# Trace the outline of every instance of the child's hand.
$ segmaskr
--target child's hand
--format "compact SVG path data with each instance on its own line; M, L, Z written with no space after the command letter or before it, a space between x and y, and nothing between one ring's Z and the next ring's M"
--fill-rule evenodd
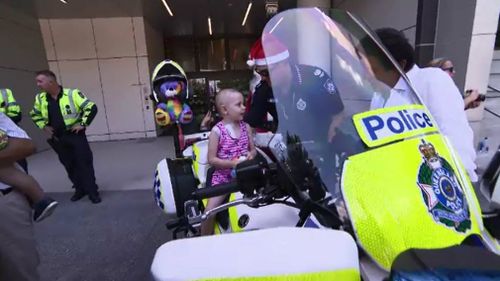
M241 162L243 162L238 158L233 159L231 162L232 162L232 166L234 169L237 165L238 164Z
M254 159L255 158L257 153L256 153L255 149L254 151L252 151L247 155L247 159L250 160Z

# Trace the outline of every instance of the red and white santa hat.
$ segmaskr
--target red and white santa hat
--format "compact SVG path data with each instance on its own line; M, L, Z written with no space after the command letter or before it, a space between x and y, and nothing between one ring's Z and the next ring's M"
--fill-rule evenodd
M259 66L264 66L286 60L289 56L288 50L284 44L279 41L276 37L266 33L263 37L266 44L266 49L265 52L262 43L262 39L260 38L254 43L250 50L249 58L246 64L250 67Z

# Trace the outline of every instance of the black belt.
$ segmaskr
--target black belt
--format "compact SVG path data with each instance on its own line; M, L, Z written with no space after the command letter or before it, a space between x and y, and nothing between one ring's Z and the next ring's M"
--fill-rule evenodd
M10 187L5 189L0 189L0 193L4 196L10 193L13 189L14 188Z

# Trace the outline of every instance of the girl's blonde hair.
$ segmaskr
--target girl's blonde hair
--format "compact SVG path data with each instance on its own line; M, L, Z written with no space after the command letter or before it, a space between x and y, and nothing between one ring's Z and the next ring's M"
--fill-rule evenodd
M241 93L235 89L229 88L227 89L223 89L216 94L215 101L218 112L222 114L221 110L223 105L225 105L227 102L229 97L233 94L240 94L241 96Z

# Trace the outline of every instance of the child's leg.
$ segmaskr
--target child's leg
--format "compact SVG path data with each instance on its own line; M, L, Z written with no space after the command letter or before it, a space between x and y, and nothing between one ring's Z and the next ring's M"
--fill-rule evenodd
M201 223L201 235L203 236L208 235L212 235L214 231L215 223L215 215L209 216L206 220ZM223 203L226 197L226 195L222 195L224 196L219 196L211 198L208 199L207 205L205 209L205 213L206 212L219 206Z
M38 202L44 197L44 193L42 189L38 183L34 178L18 169L13 165L8 166L2 166L0 169L0 181L19 190L24 194L34 203Z

